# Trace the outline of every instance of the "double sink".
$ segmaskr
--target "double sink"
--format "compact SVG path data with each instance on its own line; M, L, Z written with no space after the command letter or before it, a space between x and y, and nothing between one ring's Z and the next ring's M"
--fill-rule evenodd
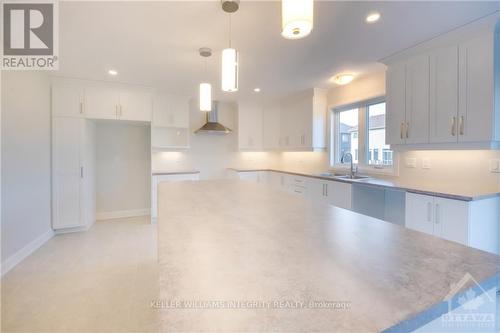
M339 174L335 173L325 172L326 173L321 173L320 176L334 179L353 180L353 181L357 180L361 180L371 178L368 176L360 175L356 174L352 175L348 174Z

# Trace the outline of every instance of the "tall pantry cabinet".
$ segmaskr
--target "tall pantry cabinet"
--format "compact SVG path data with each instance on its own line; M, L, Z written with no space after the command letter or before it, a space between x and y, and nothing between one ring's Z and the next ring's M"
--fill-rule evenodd
M83 90L71 82L54 80L52 86L52 216L52 226L54 230L83 230L89 228L95 220L95 136L96 126L94 122L85 118L85 109L83 101Z
M53 226L55 230L66 228L76 228L81 227L86 228L92 225L95 219L95 142L95 124L83 118L63 117L52 117L52 155L53 185L52 189L53 195Z

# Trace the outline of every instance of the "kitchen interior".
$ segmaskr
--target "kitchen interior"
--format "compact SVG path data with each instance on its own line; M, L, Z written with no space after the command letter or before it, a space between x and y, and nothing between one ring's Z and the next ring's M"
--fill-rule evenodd
M432 298L420 290L411 290L425 299L419 306L408 305L392 317L382 312L376 320L364 316L367 310L340 317L310 313L317 325L298 323L288 315L274 314L278 319L234 315L233 321L208 311L197 324L192 314L159 310L149 304L160 296L185 291L185 285L164 282L177 277L162 266L194 270L186 273L186 282L197 272L211 276L202 255L187 246L185 261L172 257L177 245L208 241L195 231L170 224L185 221L210 206L223 207L234 200L254 198L264 207L255 216L240 207L255 220L276 214L256 197L288 203L295 215L328 221L326 214L357 224L362 217L380 227L381 241L368 244L383 253L381 243L398 235L399 251L421 247L441 258L446 251L457 268L447 278L477 273L474 282L494 301L497 313L490 333L500 329L500 47L500 8L497 2L332 2L307 0L259 1L219 1L197 2L59 2L59 71L2 71L2 152L2 332L39 331L286 331L295 326L299 331L406 332L434 332L443 312L437 312L440 292L458 281L436 280ZM376 299L352 298L353 302L376 304ZM64 309L66 297L73 297L74 309ZM349 243L356 258L367 253ZM214 249L212 265L216 266L221 247ZM411 252L404 260L426 261ZM96 20L91 27L86 23L90 14ZM358 323L352 318L362 313ZM122 303L112 310L110 304Z

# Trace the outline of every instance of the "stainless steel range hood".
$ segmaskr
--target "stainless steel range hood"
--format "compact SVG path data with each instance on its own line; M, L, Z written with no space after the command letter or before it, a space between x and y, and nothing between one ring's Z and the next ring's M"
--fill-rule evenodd
M206 116L207 122L202 127L195 131L195 133L202 133L223 134L227 134L232 132L232 130L226 127L218 122L218 102L214 101L212 104L212 111L208 112Z

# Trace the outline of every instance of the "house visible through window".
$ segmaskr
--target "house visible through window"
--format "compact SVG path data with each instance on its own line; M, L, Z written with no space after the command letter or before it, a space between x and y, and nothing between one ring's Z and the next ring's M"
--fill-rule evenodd
M332 111L332 135L331 139L332 147L330 159L332 166L340 163L342 157L347 153L352 154L353 162L362 166L372 166L378 168L392 168L394 161L394 154L389 145L385 144L386 119L385 101L378 99L365 102L361 102L356 105Z
M369 154L368 159L368 164L373 165L378 165L389 166L393 165L392 155L392 151L390 151L390 147L385 142L385 133L386 129L385 114L385 102L373 104L367 106L368 140L368 150L374 154ZM383 151L385 154L379 155L379 151Z
M337 131L339 140L336 142L339 142L338 150L339 154L336 158L336 162L339 162L343 155L348 152L352 154L354 163L358 162L357 152L358 148L358 109L350 109L338 113L338 129Z

